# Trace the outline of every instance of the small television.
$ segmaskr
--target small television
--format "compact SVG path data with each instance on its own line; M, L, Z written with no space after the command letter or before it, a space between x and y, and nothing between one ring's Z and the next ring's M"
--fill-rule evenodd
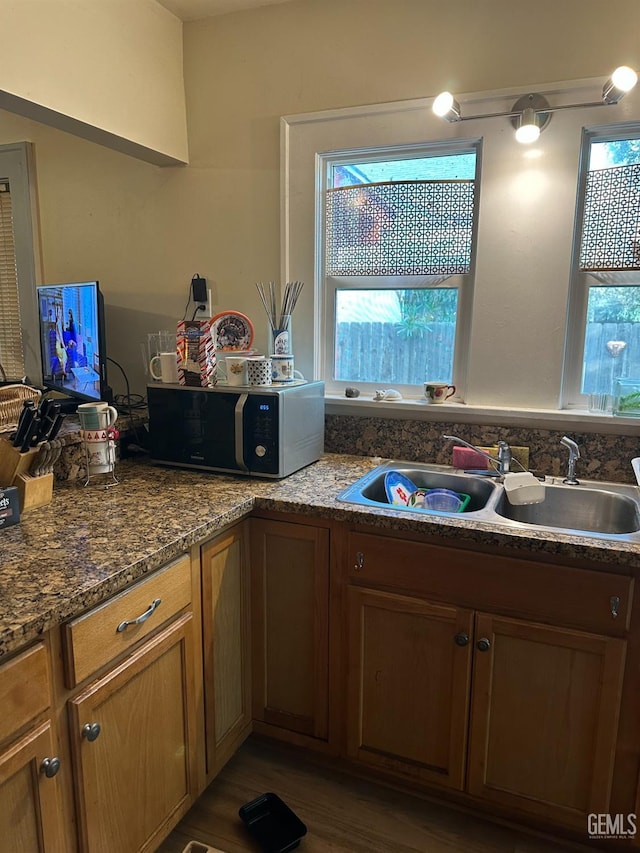
M111 393L107 383L104 311L104 303L98 281L37 286L39 328L43 385L47 389L58 391L67 396L68 400L63 402L63 409L74 411L78 403L101 400L111 402Z

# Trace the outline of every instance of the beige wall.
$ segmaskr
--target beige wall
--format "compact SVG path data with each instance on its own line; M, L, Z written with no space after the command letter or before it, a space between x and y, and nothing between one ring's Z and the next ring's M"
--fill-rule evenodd
M3 34L0 87L0 105L65 129L72 129L93 139L102 138L125 151L134 151L153 162L188 161L182 56L182 27L179 20L153 0L4 0L0 5L0 30Z
M451 0L447 3L424 0L300 0L189 24L183 28L190 166L161 169L7 113L0 113L0 143L26 138L36 144L45 280L50 281L99 277L108 303L110 354L126 368L137 391L144 385L138 346L147 331L170 325L183 315L190 277L197 271L213 284L215 308L243 310L256 320L259 344L264 345L264 321L254 282L280 278L280 233L279 116L359 104L432 96L445 87L464 92L608 75L619 63L640 66L640 8L635 0L611 0L605 8L594 0L539 0L534 4L520 0ZM310 341L297 339L296 351L310 351ZM116 369L110 374L117 391L124 390ZM299 310L311 311L308 299Z

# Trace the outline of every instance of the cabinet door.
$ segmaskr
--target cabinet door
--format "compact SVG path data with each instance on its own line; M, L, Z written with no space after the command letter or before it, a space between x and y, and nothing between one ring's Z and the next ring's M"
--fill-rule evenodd
M468 789L473 795L585 830L588 813L608 813L626 643L618 639L478 613L476 633Z
M0 848L13 851L28 851L32 853L63 853L67 848L62 832L60 817L60 794L56 775L48 777L44 773L43 761L55 758L50 722L44 722L0 754L0 839Z
M254 518L251 523L251 559L253 678L253 719L275 727L273 731L286 730L326 740L328 736L328 641L329 583L329 532L324 528Z
M347 751L350 758L417 779L457 789L463 788L468 717L473 618L472 611L427 602L409 597L351 586L348 590L348 675Z
M221 768L249 732L251 724L250 683L250 625L249 572L246 543L246 525L240 525L204 546L201 551L202 583L207 761L207 770L209 779Z
M74 752L82 849L96 853L134 853L154 850L159 840L189 808L197 791L195 697L194 693L192 615L187 613L149 641L109 673L92 684L70 703L71 739Z

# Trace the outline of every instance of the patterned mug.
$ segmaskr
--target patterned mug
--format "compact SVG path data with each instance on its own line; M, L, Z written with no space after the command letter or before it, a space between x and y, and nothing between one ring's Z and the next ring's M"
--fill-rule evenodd
M446 383L436 382L428 382L424 384L424 393L427 400L433 404L439 404L443 403L456 393L456 389L455 385L450 385Z
M247 361L247 373L248 385L253 386L272 385L272 363L270 358L249 358Z

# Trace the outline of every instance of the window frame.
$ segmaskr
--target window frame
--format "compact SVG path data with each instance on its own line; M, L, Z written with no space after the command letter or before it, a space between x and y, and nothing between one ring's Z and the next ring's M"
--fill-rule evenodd
M23 142L0 145L0 178L8 180L11 190L15 254L16 262L25 374L30 382L37 385L41 384L42 374L40 350L37 297L36 290L37 275L41 270L40 252L34 224L37 220L37 213L34 150L31 143Z
M559 403L560 409L588 409L588 395L581 393L584 352L586 336L588 300L590 287L610 287L615 285L598 282L591 272L580 270L580 256L584 216L585 195L591 148L592 142L606 142L640 137L640 121L583 128L580 143L573 245L571 256L571 269L569 289L561 390ZM638 274L638 285L627 285L640 287L640 270Z
M468 273L451 275L444 279L433 276L435 282L425 287L456 287L458 291L458 304L452 375L452 384L456 386L456 394L452 399L457 402L464 402L469 359L480 202L482 151L482 139L477 137L471 138L366 148L354 148L320 153L316 154L315 233L315 276L320 285L319 308L316 325L318 375L324 380L327 394L344 395L346 388L354 384L365 393L372 394L381 384L376 382L352 382L334 379L336 329L335 324L335 294L339 286L365 290L380 289L423 289L426 276L330 276L325 273L325 249L326 217L325 192L329 185L329 172L335 166L373 162L386 162L396 159L411 159L474 153L476 158L471 262ZM424 392L421 385L393 385L406 398L422 398ZM425 376L423 381L432 381L440 378Z

